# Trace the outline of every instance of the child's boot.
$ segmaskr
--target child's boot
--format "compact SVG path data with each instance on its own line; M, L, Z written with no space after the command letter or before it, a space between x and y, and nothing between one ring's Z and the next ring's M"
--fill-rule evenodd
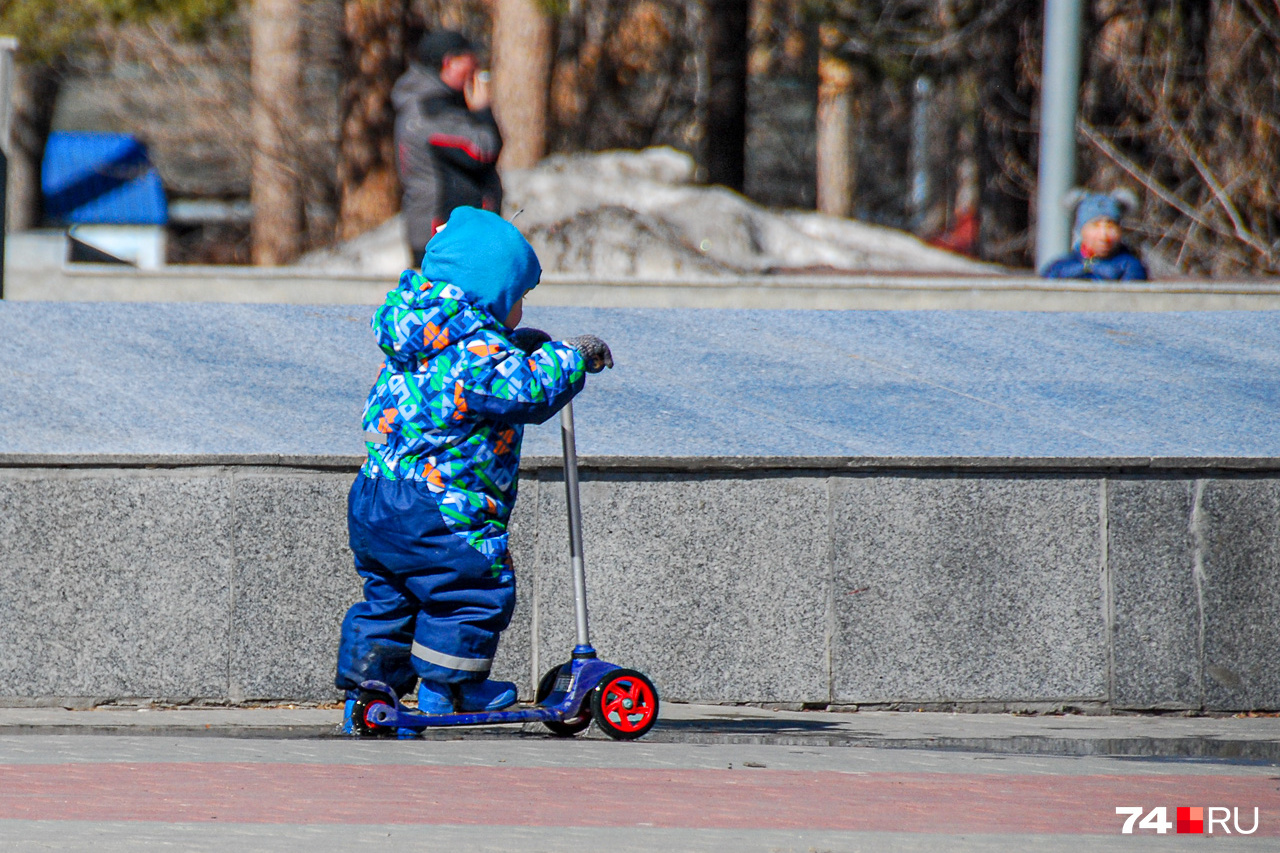
M515 684L510 682L485 680L479 681L464 682L457 685L460 701L461 711L497 711L516 703L517 697L517 689Z
M354 733L354 726L352 718L355 703L355 699L349 698L345 700L344 710L344 714L340 728L342 734L350 735Z
M419 711L428 714L447 714L457 712L497 711L510 706L517 701L517 689L515 684L510 682L485 680L450 684L423 680L419 687Z
M449 714L454 712L454 701L451 686L445 683L421 680L418 690L418 711L425 714Z

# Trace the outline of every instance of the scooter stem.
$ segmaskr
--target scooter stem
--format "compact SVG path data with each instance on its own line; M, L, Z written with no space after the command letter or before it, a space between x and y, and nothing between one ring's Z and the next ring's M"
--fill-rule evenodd
M576 640L575 657L580 650L591 652L588 624L585 577L582 542L582 527L579 492L579 482L572 402L563 407L560 412L569 531L571 566L574 588L574 599L576 623Z

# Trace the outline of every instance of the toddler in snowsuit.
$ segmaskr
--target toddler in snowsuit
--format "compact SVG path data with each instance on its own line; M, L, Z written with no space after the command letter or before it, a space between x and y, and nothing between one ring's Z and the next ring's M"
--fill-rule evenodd
M583 388L585 374L613 366L605 342L589 334L557 343L536 329L518 329L523 295L537 284L542 270L532 249L515 227L493 213L461 206L428 245L420 273L407 270L375 314L371 323L386 360L369 395L363 419L368 456L350 491L348 505L350 544L366 598L352 606L343 621L335 684L347 694L344 729L351 731L351 708L362 680L381 680L402 696L419 680L419 709L425 713L497 710L515 702L515 684L487 680L500 633L508 626L514 605L514 576L507 546L507 523L516 497L523 424L546 421Z
M1043 278L1056 278L1098 280L1147 280L1148 273L1142 261L1122 241L1121 223L1126 212L1137 207L1137 199L1131 192L1122 189L1109 194L1097 194L1074 190L1065 199L1066 203L1075 207L1072 251L1050 263L1041 273Z

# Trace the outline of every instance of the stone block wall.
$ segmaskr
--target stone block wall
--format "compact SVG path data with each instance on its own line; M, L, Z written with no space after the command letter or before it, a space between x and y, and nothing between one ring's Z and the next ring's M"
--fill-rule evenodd
M983 461L841 461L804 467L761 460L672 465L658 461L583 467L583 520L593 642L606 659L647 671L671 701L983 706L1060 705L1103 709L1280 709L1280 468L1120 466L1107 460L997 466ZM346 545L345 497L355 466L331 460L293 459L285 463L147 465L146 460L88 464L0 464L0 591L8 613L0 640L0 705L141 698L227 701L336 699L331 676L340 618L361 592ZM518 580L518 610L499 652L494 676L517 680L527 695L541 672L564 659L574 643L563 477L547 460L530 462L510 529Z

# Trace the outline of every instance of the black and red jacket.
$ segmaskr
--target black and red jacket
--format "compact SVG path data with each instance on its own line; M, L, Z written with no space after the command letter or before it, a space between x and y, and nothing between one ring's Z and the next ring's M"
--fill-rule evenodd
M503 191L495 165L503 142L491 109L469 111L463 93L449 88L436 74L413 62L392 90L392 101L396 111L395 136L398 168L403 190L402 210L410 245L416 263L437 226L447 220L451 210L463 205L500 212Z

